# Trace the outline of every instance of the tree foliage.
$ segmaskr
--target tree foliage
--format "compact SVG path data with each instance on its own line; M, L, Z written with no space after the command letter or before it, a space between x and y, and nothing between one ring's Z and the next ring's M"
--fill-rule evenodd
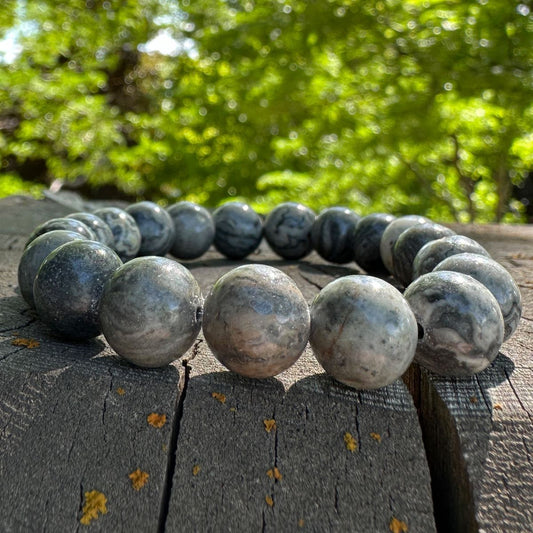
M46 183L56 180L77 182L87 193L109 193L171 201L184 198L213 206L227 198L243 197L265 212L282 200L299 200L316 209L333 204L349 205L358 211L420 212L441 220L520 220L523 208L511 195L513 185L521 185L533 165L533 18L527 5L513 0L185 0L94 0L78 1L34 0L11 2L0 18L0 30L24 29L22 54L0 70L0 153L4 183ZM184 46L175 56L143 52L143 45L158 35L170 35Z

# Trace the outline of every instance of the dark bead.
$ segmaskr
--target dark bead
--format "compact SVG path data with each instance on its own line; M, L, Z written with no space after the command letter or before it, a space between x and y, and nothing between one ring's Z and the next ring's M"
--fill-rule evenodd
M37 237L45 233L56 230L61 230L72 231L78 233L87 239L92 240L96 240L96 237L93 231L84 223L72 218L62 217L64 218L57 218L51 219L36 227L26 243L26 247Z

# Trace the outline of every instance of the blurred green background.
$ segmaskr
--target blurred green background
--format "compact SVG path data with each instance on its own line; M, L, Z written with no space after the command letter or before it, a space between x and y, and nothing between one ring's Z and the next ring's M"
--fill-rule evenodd
M264 214L281 201L298 200L317 210L333 204L347 205L361 214L377 211L425 214L437 220L524 222L530 217L533 162L533 17L529 3L510 0L103 0L4 0L0 16L0 197L22 191L38 195L43 188L73 188L89 198L151 199L165 204L185 199L213 206L229 199L244 199Z

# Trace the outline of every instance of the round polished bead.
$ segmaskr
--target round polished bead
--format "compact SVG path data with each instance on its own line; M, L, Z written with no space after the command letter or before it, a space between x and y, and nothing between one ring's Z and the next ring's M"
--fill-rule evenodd
M354 250L354 258L356 263L367 272L373 274L386 274L387 270L381 258L380 249L381 239L384 232L390 223L396 219L391 214L375 213L362 217L357 226L354 239L355 243Z
M318 215L313 225L311 233L312 242L314 248L321 257L330 262L341 264L347 263L354 260L354 240L356 227L360 219L359 215L347 208L341 207L332 207L324 210Z
M397 280L406 287L413 279L413 263L417 253L427 243L440 238L456 234L452 230L441 225L432 223L414 225L403 232L398 238L394 247L393 254L394 275Z
M91 229L95 235L96 240L112 248L114 243L113 234L110 227L99 217L91 213L81 212L78 212L67 215L68 218L72 218L81 221Z
M31 307L35 307L33 295L33 286L35 278L42 263L50 253L63 244L76 240L83 240L87 239L80 234L72 231L62 230L52 230L37 237L26 247L18 265L18 284L21 294L24 299Z
M414 357L417 341L417 326L415 318L407 303L398 290L383 280L368 276L346 276L329 283L319 294L313 302L311 308L311 326L310 343L317 359L329 375L346 385L360 389L371 389L381 387L391 383L405 372Z
M286 259L292 260L296 260L304 257L312 251L311 230L316 217L315 213L309 208L301 204L292 202L287 202L279 205L270 212L266 219L264 226L264 234L267 241L271 248L280 256Z
M50 253L40 267L34 283L34 297L36 310L41 320L65 337L80 340L92 338L100 334L99 313L100 299L106 282L122 263L115 252L100 242L81 240L66 243Z
M105 207L95 211L94 214L99 217L110 227L113 234L114 240L113 248L124 262L128 261L137 256L141 245L141 235L138 227L133 217L123 210L115 207Z
M179 259L187 260L194 259L202 256L209 248L212 245L215 233L215 228L212 216L206 209L192 202L183 201L175 204L166 209L173 221L175 232L175 236L170 251L171 254Z
M138 253L139 256L146 256L155 255L164 256L171 248L174 238L175 233L173 221L168 212L156 204L148 201L142 201L128 206L125 211L133 217L139 229L141 236L141 244Z
M493 259L476 254L464 253L449 257L436 265L434 271L454 271L469 275L484 285L495 297L500 307L504 321L504 342L512 335L518 326L522 312L522 307L520 290L509 272Z
M220 362L230 370L246 377L259 378L271 377L290 367L299 357L305 348L309 334L309 309L299 289L291 279L281 271L270 266L254 264L241 266L222 276L215 284L206 299L204 309L203 331L206 340L213 353Z
M402 233L407 229L417 224L423 224L431 222L428 218L416 215L408 215L397 218L388 225L383 233L380 243L380 253L383 263L390 274L394 274L393 255L393 250L397 240Z
M202 303L200 288L191 273L184 267L175 261L163 257L149 256L134 259L120 267L106 285L100 308L100 317L103 333L110 346L122 357L135 365L143 367L161 367L180 357L190 348L197 336L201 327Z
M215 233L214 244L217 250L222 254L231 259L242 259L256 250L260 243L262 238L262 221L258 214L247 204L240 202L229 202L216 209L213 214L213 218L215 225Z
M404 294L416 317L419 327L419 338L415 360L426 368L438 374L452 376L468 376L483 370L496 358L503 340L504 328L504 321L497 301L488 289L475 279L462 273L447 271L430 272L420 277L407 288Z
M462 253L471 253L490 257L490 254L476 241L463 235L454 235L429 242L422 247L416 255L413 264L413 280L422 275L433 271L436 265L448 257Z
M96 240L96 237L93 231L84 223L74 219L65 217L57 218L51 219L37 226L32 233L26 243L26 247L36 238L45 233L56 230L63 230L75 232L90 240Z

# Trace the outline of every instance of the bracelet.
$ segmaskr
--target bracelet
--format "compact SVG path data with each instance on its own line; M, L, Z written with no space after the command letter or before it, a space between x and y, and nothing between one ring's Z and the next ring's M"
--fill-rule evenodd
M180 202L165 210L151 202L139 202L124 209L104 208L91 213L77 213L40 224L30 236L17 270L21 295L43 321L64 338L83 340L102 334L118 355L140 367L160 367L176 360L192 346L202 327L206 342L217 359L231 371L253 378L271 377L289 368L300 356L308 343L327 374L352 387L363 389L383 387L402 375L413 360L437 374L462 377L482 371L495 359L503 342L517 329L521 314L521 293L508 271L495 261L479 243L420 216L395 217L380 212L363 217L344 207L330 207L318 214L299 203L283 203L271 211L264 221L249 205L237 201L224 204L212 213L191 202ZM277 268L259 264L243 264L220 277L204 300L193 274L179 262L162 256L169 252L180 260L199 258L211 245L228 258L243 259L255 250L263 237L277 254L286 259L299 260L315 249L323 259L340 264L356 261L369 275L347 275L331 282L319 292L309 307L293 279ZM390 273L406 287L403 294L387 281L372 275Z

